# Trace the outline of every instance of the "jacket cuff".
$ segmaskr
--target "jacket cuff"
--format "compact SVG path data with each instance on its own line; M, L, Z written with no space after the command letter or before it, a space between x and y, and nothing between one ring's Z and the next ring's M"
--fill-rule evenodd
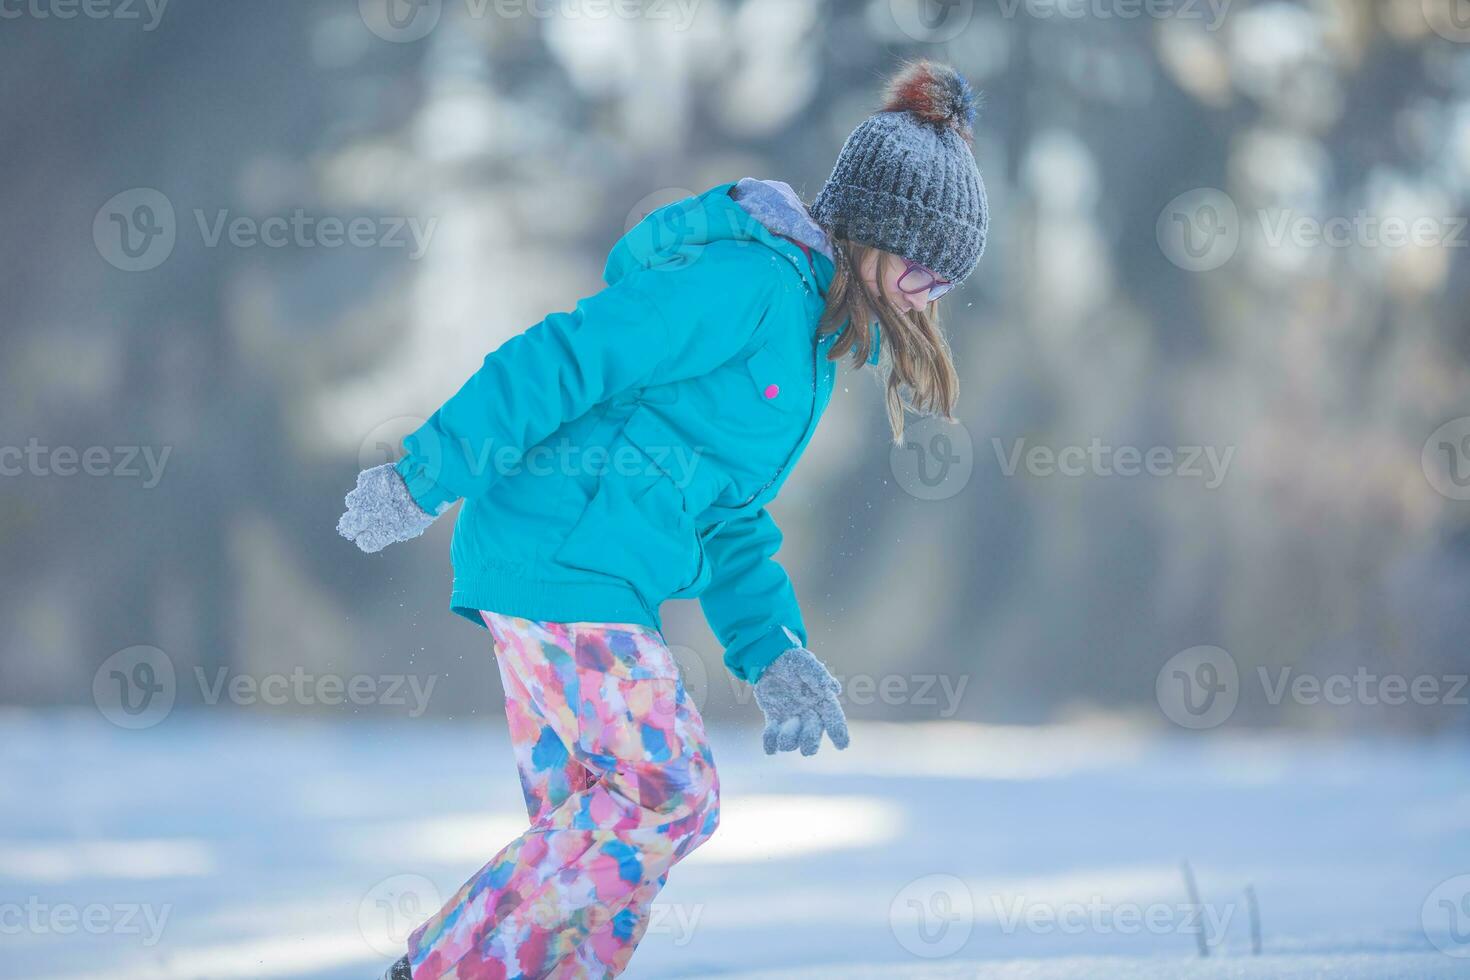
M767 667L784 653L798 646L805 647L807 638L800 629L791 631L799 638L800 643L793 643L785 627L779 625L772 628L755 640L742 646L727 649L724 656L724 662L727 668L735 677L754 685Z
M457 495L436 484L421 461L412 455L407 455L395 465L395 470L404 481L412 498L420 509L429 516L438 516L444 507L457 499Z

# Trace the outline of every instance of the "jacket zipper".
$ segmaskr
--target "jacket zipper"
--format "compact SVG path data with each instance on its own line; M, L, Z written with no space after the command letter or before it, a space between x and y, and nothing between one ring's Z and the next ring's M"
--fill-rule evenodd
M748 506L769 488L781 475L786 469L791 457L801 445L800 440L788 456L787 460L765 484L737 506L742 507ZM820 369L820 339L814 344L813 363L813 374L812 401L807 420L806 427L810 427L815 411L816 392L818 382L817 373ZM814 264L810 247L787 236L781 235L780 237L799 247L806 257L809 264ZM801 275L802 283L805 290L810 293L812 290L804 275ZM803 440L807 429L803 428ZM793 265L797 263L792 259Z

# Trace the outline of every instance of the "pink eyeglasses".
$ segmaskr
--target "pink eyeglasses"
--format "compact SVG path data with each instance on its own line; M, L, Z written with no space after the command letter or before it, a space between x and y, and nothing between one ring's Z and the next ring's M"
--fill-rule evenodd
M951 290L954 284L950 281L943 279L931 270L921 264L905 259L905 270L898 280L898 289L906 295L912 295L928 291L928 302L934 302Z

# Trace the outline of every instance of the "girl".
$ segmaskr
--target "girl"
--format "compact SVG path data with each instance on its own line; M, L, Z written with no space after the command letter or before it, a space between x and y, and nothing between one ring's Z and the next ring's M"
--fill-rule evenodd
M489 629L505 693L510 731L531 823L408 939L408 954L387 972L395 980L613 977L625 970L671 867L710 837L718 822L718 780L708 740L661 633L660 603L697 596L733 675L751 684L765 717L764 751L817 752L824 731L838 750L849 744L838 683L812 652L790 578L774 557L783 537L767 510L811 438L831 394L838 361L883 366L889 422L900 442L905 408L950 418L957 391L956 373L935 319L937 300L971 273L984 250L989 208L969 145L975 103L965 79L946 66L920 61L898 72L883 108L854 129L810 211L785 183L746 178L656 210L620 240L607 257L604 290L504 343L427 423L405 439L402 460L361 473L338 530L367 553L419 535L456 500L464 501L454 529L452 610Z

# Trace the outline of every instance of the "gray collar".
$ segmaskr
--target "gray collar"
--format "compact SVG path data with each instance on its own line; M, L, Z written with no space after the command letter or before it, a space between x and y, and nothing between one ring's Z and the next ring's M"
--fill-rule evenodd
M833 259L832 247L825 232L812 218L807 209L791 186L785 182L744 177L736 183L734 197L743 209L773 233L788 237L822 253L829 259Z

